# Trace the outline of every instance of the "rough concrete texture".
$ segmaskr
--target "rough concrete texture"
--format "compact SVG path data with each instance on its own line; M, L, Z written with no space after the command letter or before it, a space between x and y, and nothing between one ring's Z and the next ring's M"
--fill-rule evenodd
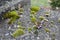
M37 21L38 19L38 18L41 14L43 17L45 12L49 11L49 13L51 14L50 17L47 18L46 16L46 18L49 20L46 27L50 29L51 33L46 33L43 26L42 27L39 31L38 34L39 32L38 37L35 37L35 35L30 33L26 33L28 32L26 31L25 30L26 34L23 35L15 39L16 38L11 37L11 33L17 29L15 26L17 26L17 22L20 21L22 26L27 28L28 27L32 27L33 25L33 23L30 23L31 19L30 21L30 12L29 7L30 9L30 4L28 2L28 5L24 6L24 12L22 16L23 16L23 17L16 21L14 24L10 25L7 24L7 20L2 20L0 24L0 40L51 40L52 36L50 35L54 32L56 35L55 40L60 40L60 23L58 23L58 19L60 16L60 12L58 11L49 10L51 11L48 10L50 9L44 9L46 8L42 7L41 8L37 13L36 18L37 16ZM52 19L54 22L54 27L50 27L50 24L49 24ZM29 22L28 22L28 21L29 21Z

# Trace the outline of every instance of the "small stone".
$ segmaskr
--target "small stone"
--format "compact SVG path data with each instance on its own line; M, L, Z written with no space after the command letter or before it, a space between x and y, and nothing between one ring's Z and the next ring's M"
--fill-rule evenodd
M40 39L38 36L37 39Z

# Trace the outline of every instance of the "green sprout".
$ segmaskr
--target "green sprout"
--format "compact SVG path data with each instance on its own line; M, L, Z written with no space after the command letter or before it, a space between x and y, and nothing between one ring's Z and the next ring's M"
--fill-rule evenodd
M40 7L34 6L33 5L30 9L32 10L30 11L35 11L36 12L40 10Z
M17 29L16 31L12 33L12 36L15 38L24 34L24 30L20 29Z
M39 18L41 21L45 19L45 17L43 16L39 16Z

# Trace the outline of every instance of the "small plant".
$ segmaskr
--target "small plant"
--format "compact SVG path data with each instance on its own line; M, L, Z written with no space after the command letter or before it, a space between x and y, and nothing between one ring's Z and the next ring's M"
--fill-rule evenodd
M34 6L33 5L30 9L32 10L30 11L35 11L36 12L40 10L40 7Z
M12 36L15 38L24 34L24 30L20 29L17 29L16 31L12 33Z
M5 14L3 16L4 19L10 19L8 23L8 24L12 24L14 22L18 19L20 18L20 17L16 11L12 11L8 12Z
M32 17L31 18L31 22L34 22L32 23L36 22L36 17L34 16Z

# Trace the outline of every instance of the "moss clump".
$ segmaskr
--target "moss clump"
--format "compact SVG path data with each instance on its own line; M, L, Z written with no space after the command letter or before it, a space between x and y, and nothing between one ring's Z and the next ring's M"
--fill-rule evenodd
M35 11L36 12L40 10L40 7L34 6L33 5L30 9L32 10L30 11Z
M14 17L16 16L18 19L19 16L17 12L15 11L12 11L5 13L3 16L4 19Z
M12 24L14 22L18 19L20 18L20 17L16 11L12 11L8 12L5 14L3 16L4 19L10 19L8 23L8 24Z
M16 31L12 33L12 36L15 38L24 34L24 30L20 29L17 29Z

